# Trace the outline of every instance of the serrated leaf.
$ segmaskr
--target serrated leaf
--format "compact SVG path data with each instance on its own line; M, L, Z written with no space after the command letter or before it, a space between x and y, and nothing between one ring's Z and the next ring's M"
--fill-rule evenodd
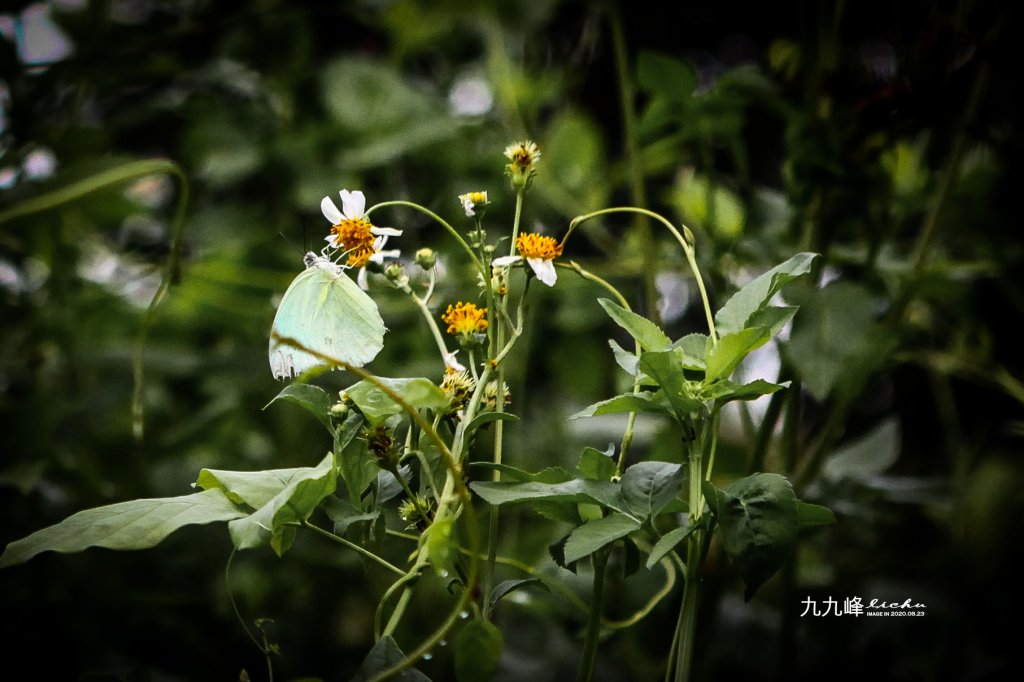
M458 682L488 682L498 666L504 645L502 635L499 629L491 623L483 620L474 620L465 624L455 638L455 675Z
M675 350L659 352L648 352L641 355L639 367L655 380L661 388L664 395L671 405L677 417L681 418L691 412L704 410L704 403L693 396L687 386L682 366Z
M725 491L717 490L718 506L717 519L724 549L746 584L745 599L749 601L758 588L778 570L789 556L796 542L799 522L795 495L788 480L777 474L759 473L736 481Z
M789 381L778 385L759 379L752 382L740 385L728 380L721 380L716 382L707 389L706 396L717 401L722 404L735 400L752 400L775 392L789 386Z
M635 515L642 520L655 515L680 493L680 486L685 477L685 469L681 464L653 461L647 461L632 465L624 471L620 482L623 496Z
M715 316L717 331L722 336L738 332L748 326L748 321L753 314L768 304L772 297L784 286L798 277L809 272L817 255L812 253L799 253L756 278L731 297Z
M606 517L588 522L574 530L569 536L564 549L564 559L566 563L575 562L614 541L640 528L641 523L634 518L618 513L613 513Z
M613 459L614 451L614 444L605 453L594 448L585 447L581 455L577 467L581 474L587 479L603 481L610 481L616 472L616 464Z
M425 378L390 378L376 377L379 382L394 392L413 408L420 409L442 410L448 407L448 398L433 382ZM363 380L346 389L347 396L356 404L372 425L376 425L393 415L403 413L403 408L375 385Z
M565 557L565 546L569 538L568 535L548 545L549 555L557 566L570 571L576 575L576 562L566 562Z
M836 523L836 518L832 510L827 507L815 504L805 502L797 499L796 504L797 513L800 525L807 526L830 525Z
M329 413L332 403L326 391L317 386L306 384L297 383L288 385L263 407L264 410L277 401L283 401L295 404L305 409L318 419L327 429L333 433Z
M333 454L328 454L317 467L307 469L303 474L292 477L284 488L252 514L229 522L229 530L236 549L247 549L271 543L275 535L283 532L285 524L304 521L323 499L335 491L337 477ZM279 542L274 544L275 551L281 546Z
M385 635L379 640L375 644L361 664L357 672L350 682L365 682L400 663L405 659L405 655L392 637ZM431 682L427 676L415 669L409 668L400 672L390 679L396 682Z
M661 351L669 346L670 340L658 326L646 318L630 311L607 299L602 298L597 300L610 317L621 327L625 330L645 349L649 351Z
M546 584L537 578L528 578L503 581L495 586L491 593L490 602L490 608L492 612L499 601L514 592L529 586L536 586L542 588L546 591L550 591Z
M81 511L56 524L35 532L25 538L11 542L0 556L0 568L22 563L43 552L75 553L91 547L100 547L117 550L135 550L153 547L179 528L189 525L200 525L220 521L228 521L245 516L246 512L238 507L219 488L178 497L139 499Z
M643 392L636 394L632 393L622 394L609 399L597 402L570 416L569 419L573 420L587 417L634 412L654 413L671 415L672 411L658 400L654 394Z

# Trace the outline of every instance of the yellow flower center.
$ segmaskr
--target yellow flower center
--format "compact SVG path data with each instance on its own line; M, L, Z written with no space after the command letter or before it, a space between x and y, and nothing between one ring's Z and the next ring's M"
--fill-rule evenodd
M486 318L487 309L478 307L472 303L464 303L460 301L455 306L449 305L446 312L440 319L448 325L447 332L450 334L467 336L474 333L482 333L489 327Z
M371 233L372 224L362 218L345 218L339 224L332 226L331 233L335 235L334 246L348 253L347 265L351 267L362 267L366 265L374 253L374 244L376 237Z
M537 234L529 233L519 235L516 240L516 248L523 257L529 259L537 258L545 260L551 260L562 255L563 248L554 238Z

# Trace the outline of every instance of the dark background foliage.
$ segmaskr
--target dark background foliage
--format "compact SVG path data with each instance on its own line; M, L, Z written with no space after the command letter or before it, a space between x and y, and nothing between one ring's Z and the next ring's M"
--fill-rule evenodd
M719 460L722 480L759 470L787 472L803 497L833 507L840 523L806 535L790 565L749 603L724 555L712 552L700 626L697 670L705 679L853 677L900 680L1006 679L1019 628L998 626L1021 607L1012 555L1022 539L1021 385L1017 325L1024 309L1015 203L1020 146L1013 6L995 2L606 3L602 2L235 2L123 0L76 2L46 4L12 3L0 19L0 211L131 158L166 157L182 164L191 182L180 279L159 311L145 350L146 438L131 437L132 351L149 297L170 250L169 223L180 188L159 176L0 223L0 510L3 544L88 507L134 498L185 494L201 468L252 469L312 465L329 446L310 417L287 405L261 409L280 388L268 372L265 344L276 298L300 268L301 254L325 234L318 201L343 187L364 189L370 202L407 198L457 220L459 192L489 189L493 232L507 226L513 205L502 171L504 144L529 136L545 153L527 204L526 225L558 235L573 215L612 204L642 204L692 226L717 306L744 281L801 249L824 254L817 283L786 296L803 307L787 339L749 368L794 381L788 395L728 415ZM233 613L222 574L231 546L222 526L184 529L153 551L42 556L0 573L0 647L9 670L17 664L39 679L216 680L265 677L262 657ZM348 679L371 644L373 608L386 584L349 553L304 535L282 560L261 549L236 556L230 582L245 619L268 618L279 679ZM605 342L617 333L594 303L595 291L563 272L555 291L536 292L528 340L511 378L513 408L530 428L512 429L510 460L527 469L573 464L581 447L615 440L621 421L565 422L567 414L622 387ZM570 256L614 281L676 337L701 328L703 317L680 255L649 223L610 219L575 238ZM507 643L499 679L562 679L574 675L583 618L557 597L539 594L498 612ZM678 590L635 627L610 634L599 655L598 679L661 679L674 622ZM390 376L432 375L431 347L410 306L378 285L373 289L391 332L373 371ZM383 223L402 227L405 255L426 244L441 250L449 271L438 302L476 295L449 241L420 215L394 210ZM801 617L804 600L855 597L927 603L924 618ZM502 552L541 565L560 528L525 511L503 515ZM612 581L609 617L626 617L661 585L658 570ZM641 422L637 456L678 461L676 438L663 423ZM415 642L435 621L441 587L418 598L399 638ZM437 680L449 678L449 656L442 651L420 667ZM560 572L586 599L588 580Z

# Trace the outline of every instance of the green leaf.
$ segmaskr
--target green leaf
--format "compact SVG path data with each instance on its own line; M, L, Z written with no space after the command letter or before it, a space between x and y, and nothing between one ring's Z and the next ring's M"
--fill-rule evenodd
M674 100L686 100L690 98L697 85L697 77L692 67L688 64L676 58L659 53L644 50L639 53L636 64L637 72L637 82L640 88L654 95L668 98Z
M621 492L620 486L609 482L574 479L563 483L551 484L532 482L516 483L476 481L470 484L470 488L489 504L497 505L535 501L590 503L596 503L621 512L630 513Z
M758 588L778 570L789 556L796 542L799 520L796 505L796 498L789 481L779 474L759 473L736 481L726 491L717 491L718 521L723 547L746 584L745 599L749 601Z
M685 477L685 468L680 464L655 461L648 461L635 464L627 468L623 473L621 480L622 493L631 510L641 519L647 519L661 511L670 501L679 495L681 483Z
M185 496L134 500L81 511L56 524L35 532L25 538L11 542L0 557L0 568L20 564L43 552L75 553L90 547L100 547L117 550L135 550L153 547L181 527L236 519L246 515L220 490L208 490Z
M836 523L836 518L832 510L824 506L819 505L797 500L796 503L797 515L801 526L807 526L830 525Z
M483 426L494 421L501 421L514 422L519 421L519 417L513 414L506 412L496 412L491 411L478 414L469 424L466 428L465 433L467 438Z
M548 587L538 578L528 578L503 581L494 587L491 593L490 602L490 608L492 612L499 601L510 594L520 589L531 586L536 586L542 588L546 591L550 591Z
M585 447L581 455L577 467L581 474L588 479L602 481L610 481L616 472L616 464L613 459L614 453L614 444L605 453L594 448Z
M709 338L706 334L694 333L684 336L672 344L672 349L680 349L677 354L684 369L697 370L702 371L706 369L705 358L707 353Z
M221 489L233 502L246 505L255 510L264 506L290 484L307 476L313 469L309 467L245 472L205 469L201 470L195 485L206 490Z
M490 622L479 620L472 620L462 627L455 639L455 675L458 682L488 682L498 667L504 645L501 631Z
M329 413L332 403L326 391L317 386L307 384L295 383L287 386L265 406L263 410L279 400L293 403L305 409L316 417L329 431L333 433Z
M386 635L379 639L375 644L361 664L356 674L349 682L365 682L400 663L405 659L405 655L392 637ZM396 682L431 682L427 676L415 669L411 668L402 671L390 679Z
M895 418L887 418L873 430L864 436L835 451L827 458L822 466L821 473L824 478L834 481L845 479L866 480L878 475L890 468L898 459L900 454L901 432L899 421Z
M588 417L610 414L637 412L664 414L671 415L673 411L658 401L654 394L648 393L628 393L595 403L570 416L569 419L573 420Z
M629 352L624 349L613 339L609 339L608 343L612 350L615 361L625 372L631 376L636 376L638 369L638 356L633 353Z
M564 559L566 563L572 563L610 543L640 528L641 522L631 517L616 512L606 517L588 522L574 530L569 536L564 548Z
M670 345L670 340L658 326L649 320L620 306L612 301L602 298L597 301L611 318L624 329L645 349L649 351L662 351Z
M512 482L562 483L574 479L573 475L561 467L548 467L537 472L532 473L510 465L482 461L480 462L470 462L469 467L497 471Z
M789 386L789 381L778 385L759 379L751 383L740 385L728 380L718 381L711 385L705 394L708 398L716 400L721 404L736 400L751 400L756 399L764 395L768 395Z
M663 535L654 546L646 562L646 568L650 569L687 537L691 534L696 527L684 526L680 526Z
M706 361L706 373L705 382L709 384L720 378L727 378L748 353L765 343L769 338L764 328L757 327L746 329L720 337L719 341L708 350Z
M363 512L352 505L349 501L331 496L326 498L324 505L324 509L334 524L334 533L338 535L344 535L352 524L362 522L374 522L380 514L380 509L369 512Z
M756 278L731 297L715 316L717 331L722 336L738 332L748 326L748 321L754 313L765 307L773 296L784 286L796 278L809 272L817 254L809 253L800 253Z
M680 419L690 412L700 411L704 409L704 403L693 396L688 388L681 363L675 350L659 352L648 352L641 355L639 367L657 382Z
M285 530L285 524L304 521L320 503L335 490L337 475L332 454L328 454L316 468L307 468L303 474L292 477L283 489L251 515L229 522L229 530L236 549L247 549L271 543L276 552L282 546L274 539Z
M425 378L388 378L376 377L378 381L393 391L408 404L417 409L441 410L448 407L448 398L433 382ZM404 412L401 406L373 384L363 380L346 389L347 395L360 409L372 425L376 425L393 415Z

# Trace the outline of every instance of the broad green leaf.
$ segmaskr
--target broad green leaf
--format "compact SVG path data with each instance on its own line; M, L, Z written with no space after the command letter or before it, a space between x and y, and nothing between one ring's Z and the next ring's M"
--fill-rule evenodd
M636 63L638 86L653 95L684 101L690 98L697 85L697 77L693 68L688 64L674 57L659 53L645 50L639 53Z
M577 467L581 474L587 479L603 481L610 481L616 472L616 464L613 458L614 454L614 446L611 446L605 453L594 448L585 447L581 455Z
M789 386L789 381L778 385L759 379L751 383L740 385L728 380L721 380L716 382L708 388L705 394L707 398L716 400L721 404L734 400L751 400L756 399L764 395L768 395Z
M640 528L641 524L638 520L622 514L614 513L606 517L588 522L574 530L569 536L564 548L564 559L566 563L573 563L610 543Z
M349 682L367 682L383 672L400 663L405 659L405 655L392 637L386 635L379 639L375 644L361 664L356 674ZM427 676L415 669L409 668L402 671L389 679L395 682L431 682Z
M717 331L722 336L738 332L748 326L748 321L753 314L767 305L771 298L784 286L796 278L809 272L817 254L809 253L800 253L756 278L731 297L715 316Z
M370 453L364 440L353 438L346 445L338 458L338 463L341 476L344 480L349 500L354 504L358 505L368 487L376 480L378 474L381 470L374 456Z
M333 522L335 535L344 535L352 524L363 522L374 522L380 514L380 509L369 512L363 512L352 505L348 500L344 500L334 496L330 496L325 499L323 508Z
M760 309L751 315L747 322L747 328L764 328L766 337L771 338L778 334L789 321L793 319L799 308L798 306L768 306Z
M688 413L704 410L704 403L693 396L687 385L682 366L675 350L659 352L648 352L641 355L639 367L656 381L676 413L677 417L681 418Z
M821 473L824 478L834 481L845 479L854 479L865 480L882 473L891 467L898 460L900 452L901 432L899 421L894 418L887 418L873 430L864 436L832 453L824 462Z
M334 466L334 454L328 454L316 468L308 468L304 474L292 477L283 489L251 515L229 522L229 530L236 549L246 549L273 543L274 537L283 532L285 524L304 521L325 497L333 493L336 485L337 472Z
M736 481L725 491L717 491L718 521L723 547L746 584L745 599L749 601L758 588L778 570L789 556L796 542L799 522L795 495L788 480L779 474L758 473Z
M534 586L542 588L546 591L550 591L546 584L537 578L527 578L523 579L505 580L495 586L491 593L490 600L491 611L493 611L498 602L505 597L514 592L527 587Z
M735 368L746 356L750 352L765 343L769 338L764 328L757 327L746 329L720 337L718 343L709 348L706 360L706 375L705 382L709 384L720 378L728 378Z
M455 547L452 536L454 525L452 518L444 518L433 523L426 532L426 543L427 557L438 573L444 575L452 574L454 570Z
M796 500L796 506L799 522L801 526L806 526L829 525L836 523L836 518L832 510L824 506L805 502L801 500Z
M693 531L695 527L685 526L680 526L663 535L654 546L646 562L646 567L650 569L687 537Z
M610 482L575 479L564 483L550 484L533 482L515 483L477 481L470 484L470 488L483 499L490 504L496 505L537 501L595 503L622 512L629 512L619 486Z
M417 409L443 410L448 407L448 398L433 382L425 378L388 378L376 377L378 381L393 391L408 404ZM347 396L359 407L371 424L376 425L393 415L404 412L401 406L373 384L363 380L346 389Z
M455 675L458 682L489 682L499 664L504 644L500 630L490 622L481 620L473 620L463 626L455 638Z
M677 354L684 369L698 370L702 371L705 370L705 357L707 353L708 343L709 339L707 335L695 333L684 336L672 344L672 349L678 349Z
M658 400L654 394L643 392L638 394L631 393L623 394L593 404L568 417L572 420L588 417L610 414L617 414L633 412L640 412L672 415L672 411Z
M649 351L662 351L670 345L670 340L659 327L649 320L620 306L612 301L602 298L597 301L611 318L624 329L645 349Z
M327 429L333 433L329 415L332 402L327 393L320 387L308 384L295 383L287 386L265 406L264 410L274 403L280 400L293 403L305 409L316 417Z
M309 467L245 472L205 469L201 470L194 486L207 490L220 488L233 502L246 505L254 510L262 507L293 482L307 476L313 469Z
M64 553L80 552L90 547L100 547L117 550L135 550L153 547L181 527L237 519L246 515L220 490L208 490L185 496L134 500L81 511L56 524L35 532L25 538L11 542L0 557L0 567L20 564L45 551Z
M470 462L469 467L476 469L485 469L499 472L511 482L525 482L560 483L572 480L574 476L563 467L547 467L537 472L528 472L524 470L510 465L482 461L480 462Z
M670 501L679 495L681 483L685 477L685 468L680 464L655 461L646 461L634 464L624 471L621 480L622 494L630 508L639 519L647 519L661 511Z

